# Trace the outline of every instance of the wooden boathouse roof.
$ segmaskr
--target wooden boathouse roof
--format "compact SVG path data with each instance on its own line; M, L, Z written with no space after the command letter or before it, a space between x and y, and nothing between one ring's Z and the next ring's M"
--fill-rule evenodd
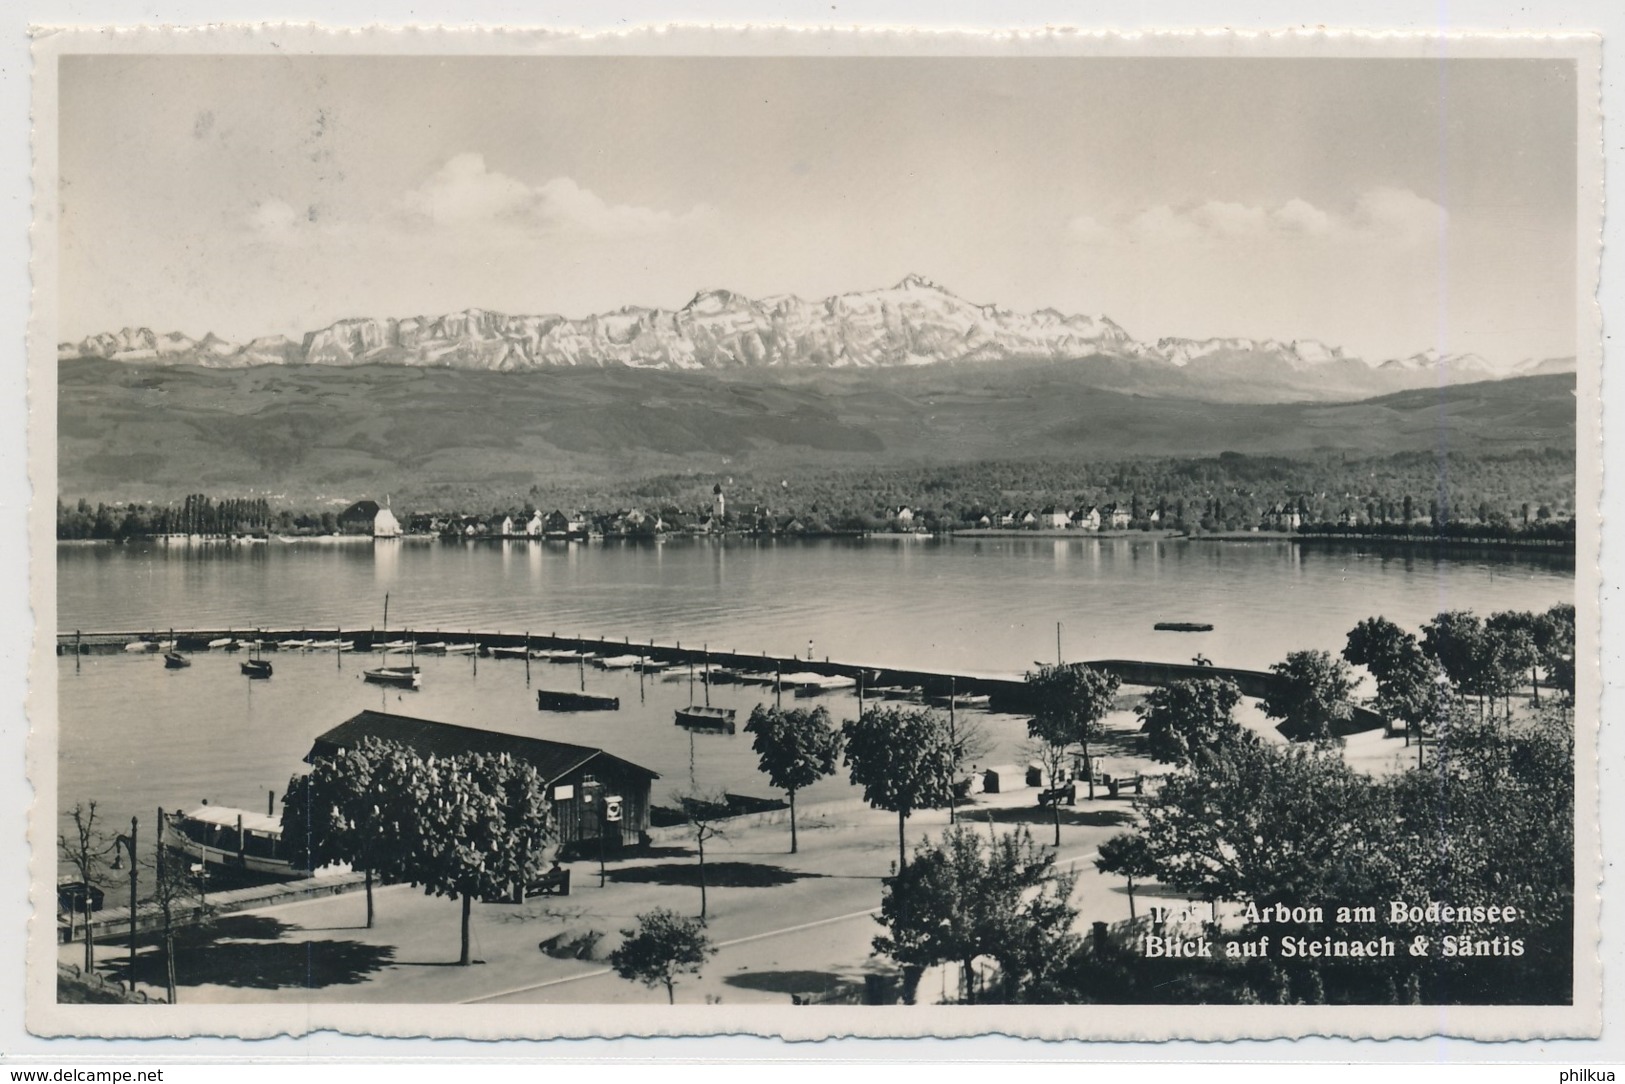
M507 755L531 763L548 784L591 762L610 762L630 772L653 779L660 778L657 772L596 748L369 710L365 710L315 738L306 760L310 762L359 745L369 737L405 746L421 756L449 757L466 754Z

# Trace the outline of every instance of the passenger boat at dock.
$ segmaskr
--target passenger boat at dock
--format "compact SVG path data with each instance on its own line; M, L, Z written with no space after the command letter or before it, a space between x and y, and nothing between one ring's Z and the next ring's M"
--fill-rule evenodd
M582 692L539 689L537 693L537 710L549 711L584 711L619 710L620 704L619 698Z
M694 705L676 709L674 724L689 729L722 732L730 735L735 733L736 709Z
M274 816L230 807L206 805L189 812L166 813L163 818L161 841L166 847L202 864L206 869L235 871L265 878L301 879L310 876L310 871L293 867L284 844L280 819Z
M364 681L380 684L406 688L416 689L421 687L421 676L418 666L388 666L363 670Z

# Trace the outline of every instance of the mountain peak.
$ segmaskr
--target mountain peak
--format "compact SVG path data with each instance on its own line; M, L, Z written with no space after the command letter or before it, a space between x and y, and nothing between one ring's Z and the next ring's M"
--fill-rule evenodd
M892 288L898 290L912 290L916 289L937 291L947 293L945 289L933 281L921 275L910 272Z

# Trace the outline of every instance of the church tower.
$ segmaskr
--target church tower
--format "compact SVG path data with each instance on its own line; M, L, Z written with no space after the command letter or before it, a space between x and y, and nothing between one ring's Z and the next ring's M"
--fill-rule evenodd
M713 487L713 515L719 521L725 518L725 497L720 482Z

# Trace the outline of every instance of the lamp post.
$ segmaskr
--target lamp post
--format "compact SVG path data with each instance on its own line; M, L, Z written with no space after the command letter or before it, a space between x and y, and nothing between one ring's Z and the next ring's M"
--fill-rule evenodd
M129 878L130 886L129 911L130 931L129 935L128 974L130 990L134 994L136 987L135 960L136 956L138 853L137 849L138 819L132 816L129 835L117 834L114 844L116 850L111 869L118 870L122 868L124 848L128 849L130 860Z

